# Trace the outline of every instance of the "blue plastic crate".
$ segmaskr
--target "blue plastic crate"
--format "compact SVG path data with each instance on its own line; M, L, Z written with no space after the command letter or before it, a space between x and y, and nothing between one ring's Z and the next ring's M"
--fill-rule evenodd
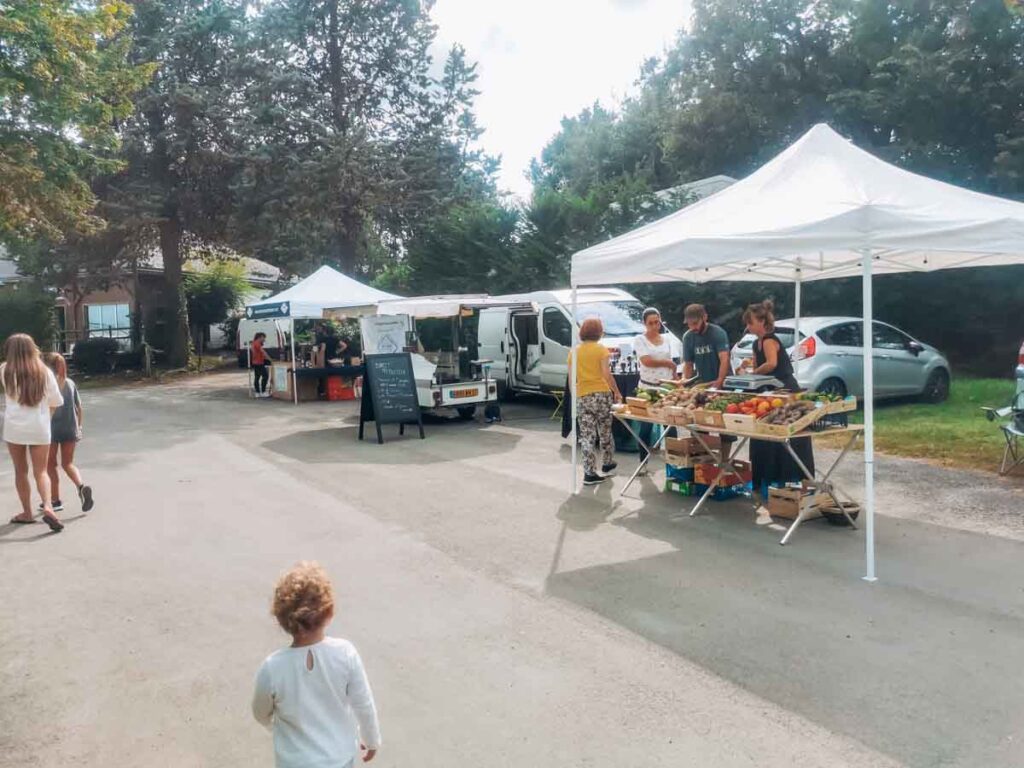
M669 479L685 482L693 482L694 478L694 468L685 468L667 464L666 467L666 477Z

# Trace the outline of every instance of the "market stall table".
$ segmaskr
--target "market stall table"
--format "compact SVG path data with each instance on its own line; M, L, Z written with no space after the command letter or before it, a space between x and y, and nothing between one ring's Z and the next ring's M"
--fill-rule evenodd
M832 497L851 526L857 527L842 501L836 494L840 494L849 502L853 499L830 479L841 462L845 459L856 440L864 431L864 425L853 425L815 430L808 430L785 436L738 430L692 423L684 426L658 418L638 416L627 411L613 411L613 417L633 434L638 443L644 444L630 426L629 421L641 421L688 430L712 458L715 466L723 473L736 471L735 454L752 439L783 444L805 477L807 488ZM811 472L793 449L792 440L844 435L847 439L839 455L825 472ZM644 468L652 455L660 446L668 432L664 431L652 447L644 446L648 451L648 456L629 479L619 494L623 494ZM780 541L780 545L785 545L802 522L810 517L809 510L802 507ZM710 485L688 515L694 517L714 491L717 486ZM735 438L739 443L722 439L717 447L705 439L711 435Z
M331 366L312 368L298 368L293 371L290 362L275 361L273 367L274 394L281 399L296 399L296 401L309 401L318 399L320 388L319 383L323 381L325 389L328 377L336 376L346 378L355 379L363 375L363 366L346 365L342 366ZM298 389L297 398L290 388L293 373ZM278 389L279 385L283 385L283 389Z

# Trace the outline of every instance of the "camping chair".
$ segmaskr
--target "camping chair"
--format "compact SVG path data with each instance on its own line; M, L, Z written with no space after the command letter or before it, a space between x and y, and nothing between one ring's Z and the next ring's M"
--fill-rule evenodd
M993 422L997 419L1009 419L999 425L1004 437L1006 444L999 474L1006 475L1015 468L1024 464L1024 408L1024 391L1017 393L1010 405L1001 409L989 408L982 408L988 420Z

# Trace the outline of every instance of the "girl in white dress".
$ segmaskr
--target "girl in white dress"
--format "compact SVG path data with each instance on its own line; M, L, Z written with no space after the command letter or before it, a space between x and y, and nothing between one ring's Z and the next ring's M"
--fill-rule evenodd
M9 522L16 524L29 524L34 522L31 506L30 468L42 503L43 519L55 533L65 528L54 513L47 467L51 440L51 414L64 403L55 376L44 364L39 350L33 339L25 334L15 334L7 339L4 348L5 363L0 364L0 380L5 396L3 437L14 465L16 490L23 510Z

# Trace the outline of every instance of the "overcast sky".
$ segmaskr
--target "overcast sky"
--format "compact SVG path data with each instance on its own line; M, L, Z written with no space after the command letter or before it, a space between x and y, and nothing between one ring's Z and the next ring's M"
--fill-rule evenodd
M527 198L531 187L525 176L530 162L558 130L561 117L574 114L598 100L608 106L630 91L645 58L662 53L689 17L691 0L437 0L432 16L438 25L438 45L443 51L458 41L466 48L469 60L478 62L477 118L486 131L481 142L488 153L503 156L499 186Z

